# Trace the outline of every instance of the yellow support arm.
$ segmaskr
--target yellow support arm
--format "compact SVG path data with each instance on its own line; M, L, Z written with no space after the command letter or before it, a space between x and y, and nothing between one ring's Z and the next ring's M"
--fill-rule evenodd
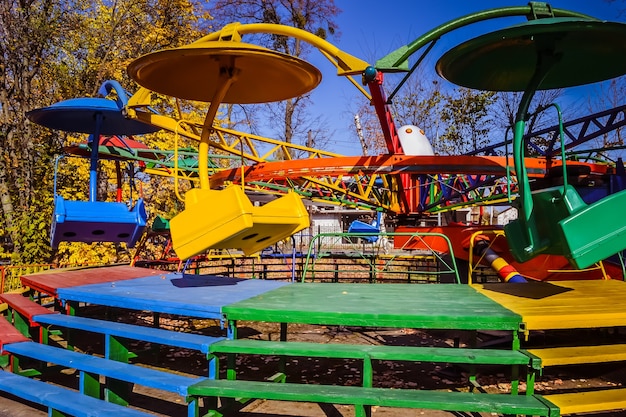
M314 46L322 52L338 69L338 75L357 75L362 73L370 64L362 60L339 49L327 41L307 31L289 26L276 24L263 23L243 24L237 22L226 25L219 31L207 35L195 42L217 41L221 40L226 41L241 41L241 35L255 33L263 33L279 35L296 38L306 42Z

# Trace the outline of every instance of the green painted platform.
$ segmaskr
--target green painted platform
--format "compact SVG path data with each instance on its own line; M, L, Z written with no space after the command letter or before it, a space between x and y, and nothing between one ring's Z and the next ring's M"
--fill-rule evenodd
M387 284L383 285L300 283L281 287L247 299L224 306L222 310L228 320L244 320L289 323L381 327L435 329L480 330L505 330L518 331L522 317L466 285L460 284L425 285L409 284Z

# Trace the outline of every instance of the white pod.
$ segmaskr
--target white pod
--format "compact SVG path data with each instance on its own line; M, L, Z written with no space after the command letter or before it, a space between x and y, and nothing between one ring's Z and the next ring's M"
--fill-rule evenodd
M399 140L405 155L416 155L431 156L435 154L430 143L423 130L413 125L406 125L399 128L398 132Z

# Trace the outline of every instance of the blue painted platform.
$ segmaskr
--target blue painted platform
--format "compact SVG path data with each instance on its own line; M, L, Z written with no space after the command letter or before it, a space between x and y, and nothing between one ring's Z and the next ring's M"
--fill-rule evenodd
M286 285L295 285L287 282L251 279L242 279L210 275L184 275L180 273L162 273L162 274L131 279L61 288L57 288L57 296L61 301L80 302L137 310L143 310L209 319L221 319L223 307L267 292Z

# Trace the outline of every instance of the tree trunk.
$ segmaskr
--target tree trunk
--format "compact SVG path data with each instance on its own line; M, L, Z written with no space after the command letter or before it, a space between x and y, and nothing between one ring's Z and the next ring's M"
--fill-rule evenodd
M17 231L14 226L13 215L14 211L13 206L9 192L4 178L0 176L0 201L2 209L5 224L6 228L9 232L14 245L18 244L19 240L17 235ZM15 245L16 251L18 249Z

